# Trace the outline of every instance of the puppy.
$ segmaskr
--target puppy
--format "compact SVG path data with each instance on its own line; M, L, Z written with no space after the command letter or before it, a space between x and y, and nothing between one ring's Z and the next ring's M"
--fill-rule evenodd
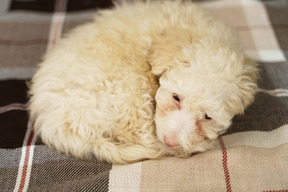
M102 11L95 17L95 21L76 28L62 39L51 52L48 52L31 82L29 107L31 117L34 121L34 132L41 137L44 143L62 152L81 158L95 158L116 164L122 164L169 155L180 157L187 157L194 152L204 151L212 148L213 140L226 131L229 126L234 115L243 113L245 108L253 101L256 87L257 73L257 66L243 55L232 31L224 24L205 13L202 9L190 2L170 1L160 1L136 2L117 5L114 9Z

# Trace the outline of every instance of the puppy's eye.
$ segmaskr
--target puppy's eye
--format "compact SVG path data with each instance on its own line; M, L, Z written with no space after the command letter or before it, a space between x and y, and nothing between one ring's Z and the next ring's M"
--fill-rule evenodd
M174 94L173 93L173 97L175 101L180 102L180 97L178 95Z
M204 117L206 120L211 120L212 119L209 115L205 114Z

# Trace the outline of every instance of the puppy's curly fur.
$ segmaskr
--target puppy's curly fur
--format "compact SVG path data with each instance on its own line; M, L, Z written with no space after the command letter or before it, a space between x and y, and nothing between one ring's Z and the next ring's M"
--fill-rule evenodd
M35 121L34 128L37 135L41 136L44 143L55 148L60 151L81 158L87 158L94 156L99 159L118 164L128 163L151 158L156 158L166 155L172 155L180 157L187 157L193 152L206 150L211 148L211 142L220 134L224 133L231 123L232 117L236 114L240 114L253 100L256 87L257 71L256 64L244 57L230 28L207 14L199 7L189 2L171 1L137 2L131 3L125 3L110 10L101 11L94 21L77 28L60 41L54 49L46 55L31 83L29 108L31 117Z

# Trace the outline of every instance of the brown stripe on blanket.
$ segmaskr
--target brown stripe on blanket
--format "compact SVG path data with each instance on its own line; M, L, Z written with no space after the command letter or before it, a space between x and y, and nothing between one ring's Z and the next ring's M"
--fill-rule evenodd
M0 25L1 29L0 33L0 37L2 41L1 45L6 45L8 44L4 41L26 41L36 39L47 39L49 33L51 17L51 14L47 14L43 15L39 14L34 14L22 12L15 14L8 12L6 16L2 19L0 16ZM42 42L38 42L41 43L42 45ZM20 18L17 17L22 17Z
M259 67L260 73L260 78L258 82L258 86L263 89L269 90L280 89L288 89L288 75L287 77L288 71L288 62L280 62L274 63L276 62L273 62L269 63L260 63Z
M22 46L14 45L12 46L0 45L0 66L1 68L5 68L12 67L10 68L17 67L32 67L37 65L40 61L46 50L46 44L37 44ZM16 42L17 44L23 43L23 41L21 42ZM16 41L10 41L10 43L16 43L14 42ZM28 41L31 42L31 40Z
M71 158L66 158L66 160L62 159L62 160L47 161L44 163L33 163L31 172L29 177L30 177L28 188L28 191L96 191L108 191L109 176L109 172L112 166L109 164L104 162L90 161L84 161L78 160ZM19 162L13 164L13 166L0 166L0 191L13 191L17 177ZM15 160L20 160L21 152L18 148L12 151L15 152L14 156ZM11 164L13 162L7 162Z
M228 164L232 189L237 189L237 191L260 191L282 189L288 189L288 168L287 164L288 160L288 143L272 148L267 148L247 147L241 146L228 149Z
M267 11L269 17L275 33L279 43L279 45L284 52L286 59L288 59L288 35L287 37L288 31L288 2L286 1L269 1L265 3Z
M15 183L17 179L18 169L19 169L17 164L17 166L12 166L8 168L2 168L4 167L0 166L0 191L3 192L9 192L14 190ZM13 160L16 161L20 162L21 153L20 151L19 156L17 156L15 155ZM3 159L3 155L2 153L1 156ZM7 157L4 156L6 159Z
M222 161L222 150L218 150L208 151L208 152L195 155L190 158L186 159L174 158L165 158L157 160L145 161L142 164L141 187L141 191L209 191L226 191L226 184ZM228 160L228 167L229 165L229 158ZM233 192L233 185L232 190Z
M110 163L100 162L96 160L92 161L84 161L71 158L66 159L49 161L41 163L37 163L33 165L31 173L32 177L30 178L29 189L33 191L96 191L108 191L109 177L109 172L112 167Z
M141 187L139 191L224 191L229 191L225 182L226 177L222 166L222 161L223 159L221 150L214 150L212 151L195 155L188 159L167 158L154 161L146 161L142 163ZM229 170L229 178L231 191L261 191L281 189L287 189L288 171L287 163L288 159L288 143L272 148L267 148L247 147L241 146L227 149L227 167Z
M49 34L50 26L51 15L44 15L46 21L38 22L29 22L29 19L19 22L14 22L0 21L0 57L0 67L16 67L20 66L22 67L31 66L35 66L40 62L42 57L46 51L46 46L48 39Z

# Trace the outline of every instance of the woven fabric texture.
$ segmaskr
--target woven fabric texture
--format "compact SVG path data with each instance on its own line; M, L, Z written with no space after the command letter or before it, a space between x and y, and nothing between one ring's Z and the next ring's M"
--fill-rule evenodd
M254 103L245 111L245 115L237 116L233 119L233 124L226 134L218 138L218 144L217 149L194 155L187 159L181 159L172 157L145 161L129 165L113 165L96 160L88 161L81 160L61 154L43 144L33 133L33 122L29 121L27 110L27 82L33 75L44 54L54 46L61 36L79 24L90 21L98 9L107 9L113 6L112 1L106 0L33 0L29 1L9 0L0 0L0 159L0 192L13 191L134 191L267 191L288 192L288 46L288 2L284 0L201 0L195 1L212 14L228 23L238 34L246 54L259 63L260 72L259 89Z

